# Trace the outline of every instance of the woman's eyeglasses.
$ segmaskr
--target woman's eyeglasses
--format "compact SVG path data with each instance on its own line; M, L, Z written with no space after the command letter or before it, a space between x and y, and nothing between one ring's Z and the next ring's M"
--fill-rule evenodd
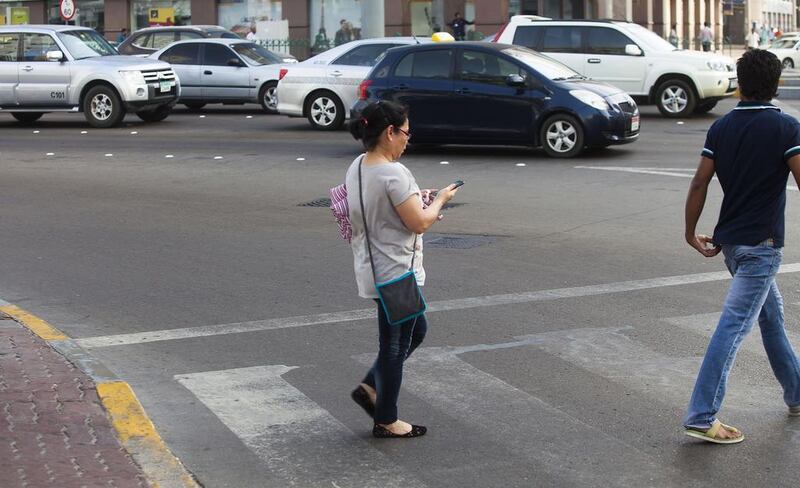
M398 127L394 127L395 130L400 132L404 134L406 137L410 139L411 135L410 131L403 130L402 128Z

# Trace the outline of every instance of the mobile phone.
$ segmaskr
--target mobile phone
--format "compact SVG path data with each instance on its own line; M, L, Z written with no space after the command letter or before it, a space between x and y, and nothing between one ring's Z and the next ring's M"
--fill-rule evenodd
M464 185L464 181L460 180L455 180L457 181L453 182L453 186L454 185L456 186L453 188L457 188L463 185Z

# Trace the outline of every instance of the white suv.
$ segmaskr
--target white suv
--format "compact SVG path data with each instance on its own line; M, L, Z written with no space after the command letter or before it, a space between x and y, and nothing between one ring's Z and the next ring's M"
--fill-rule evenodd
M663 115L669 117L685 117L694 113L704 113L710 111L720 99L733 95L738 85L733 60L716 54L679 50L653 32L637 24L626 22L598 20L545 20L532 16L513 16L510 21L494 38L494 42L521 45L543 53L567 65L587 77L614 85L626 91L640 104L656 104Z

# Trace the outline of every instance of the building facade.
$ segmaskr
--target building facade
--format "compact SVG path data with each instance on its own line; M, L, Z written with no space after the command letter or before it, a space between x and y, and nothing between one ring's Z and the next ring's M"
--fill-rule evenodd
M72 23L92 27L103 33L110 39L115 39L124 27L130 32L152 25L217 24L243 34L261 22L284 21L288 24L288 37L294 41L292 49L302 57L346 40L387 35L413 35L426 36L437 30L448 30L447 24L457 11L474 24L469 27L469 38L479 39L497 32L512 15L529 14L562 19L591 19L604 18L633 21L649 28L666 38L675 30L681 47L697 50L699 31L704 22L709 22L715 35L715 48L719 48L724 33L740 45L748 29L754 25L772 25L785 31L792 30L797 21L795 0L75 0L77 15ZM0 23L61 23L58 0L0 0Z

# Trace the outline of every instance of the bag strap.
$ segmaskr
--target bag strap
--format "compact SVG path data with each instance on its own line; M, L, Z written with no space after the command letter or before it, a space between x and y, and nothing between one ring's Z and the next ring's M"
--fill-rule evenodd
M364 156L362 156L359 162L358 174L359 184L359 196L366 241L374 280L377 286L377 280L373 256L371 248L365 213L364 206L363 197L362 174L362 167ZM414 241L410 271L414 271L414 263L418 236L415 232L415 237Z

